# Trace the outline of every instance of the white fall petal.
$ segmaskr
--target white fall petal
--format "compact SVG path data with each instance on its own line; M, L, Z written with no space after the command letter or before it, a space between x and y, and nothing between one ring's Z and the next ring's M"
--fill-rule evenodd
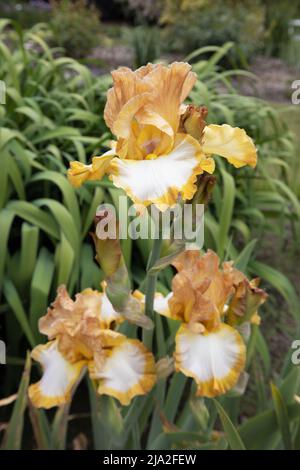
M122 159L116 158L111 161L111 170L113 183L118 187L124 189L135 203L147 205L153 203L162 210L167 207L175 204L180 193L184 199L190 199L193 195L196 189L194 185L197 175L203 171L200 165L202 155L201 148L197 141L189 136L180 134L173 150L168 154L159 156L153 159L138 160Z
M112 349L99 371L93 368L92 377L100 381L98 393L111 395L118 399L123 405L127 405L134 396L144 394L152 388L155 381L155 366L153 356L143 345L139 340L126 340Z
M226 393L231 388L235 385L244 367L246 350L244 342L238 332L233 328L223 323L214 331L201 334L191 332L187 326L183 325L179 330L176 336L176 353L175 351L176 368L181 371L186 375L194 378L198 386L197 394L203 396L211 397Z
M73 364L67 361L57 348L57 341L53 341L43 345L37 346L32 352L32 357L42 365L43 371L43 375L41 379L38 383L34 384L29 387L29 397L34 405L37 407L49 408L63 404L70 400L72 390L79 378L83 369L87 363L84 360Z

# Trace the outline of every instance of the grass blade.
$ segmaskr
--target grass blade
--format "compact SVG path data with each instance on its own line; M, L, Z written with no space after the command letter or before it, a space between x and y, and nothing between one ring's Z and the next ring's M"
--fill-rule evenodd
M30 378L31 362L30 355L31 354L27 353L27 357L23 374L18 391L18 397L16 401L14 406L12 415L10 419L8 427L5 434L2 449L7 450L17 450L21 449L23 429L24 423L24 415L27 404L27 391L29 383Z
M292 440L289 421L287 409L280 391L272 382L271 384L271 389L277 421L281 433L284 446L285 450L292 450L293 445L292 444Z
M221 405L217 400L213 399L213 402L216 408L222 424L225 433L230 447L233 450L246 450L245 446L237 430L222 406Z

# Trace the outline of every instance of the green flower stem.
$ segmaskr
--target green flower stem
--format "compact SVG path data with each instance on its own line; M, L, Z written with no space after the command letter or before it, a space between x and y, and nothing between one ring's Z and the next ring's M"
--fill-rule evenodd
M153 319L153 308L154 298L156 286L157 277L157 273L149 273L150 269L154 266L155 263L160 257L162 241L161 233L159 232L158 238L154 239L152 250L149 259L147 268L146 285L145 311L145 313L149 318ZM150 350L152 349L153 330L143 330L143 340L146 347Z

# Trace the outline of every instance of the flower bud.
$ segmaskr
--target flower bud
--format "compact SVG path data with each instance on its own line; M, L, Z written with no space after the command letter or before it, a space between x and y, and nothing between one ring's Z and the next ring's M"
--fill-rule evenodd
M197 107L194 105L188 105L184 113L181 117L179 130L190 135L196 139L196 140L200 141L202 137L203 131L206 125L205 119L207 118L208 110L205 106Z

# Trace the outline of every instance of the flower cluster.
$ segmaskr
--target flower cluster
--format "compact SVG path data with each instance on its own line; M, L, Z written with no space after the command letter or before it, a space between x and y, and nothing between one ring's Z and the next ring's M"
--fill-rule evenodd
M197 176L204 172L213 173L215 165L211 155L215 154L224 157L237 168L247 165L255 167L257 158L255 145L244 130L226 125L206 125L205 120L207 109L183 104L195 83L196 77L188 63L175 62L168 67L161 64L149 64L134 71L123 66L112 73L113 86L108 92L104 114L105 122L117 139L112 144L112 149L101 156L94 156L91 164L85 165L80 162L72 162L68 174L69 180L76 188L88 180L100 180L105 174L109 174L115 186L123 189L136 204L147 206L154 203L161 211L175 204L180 196L184 200L191 200L197 188L195 184Z
M178 272L173 279L172 290L166 297L159 293L155 294L154 309L157 313L182 323L176 334L175 367L185 375L194 378L197 384L197 395L212 397L225 393L235 385L244 369L246 352L245 341L241 334L250 323L259 324L258 308L265 300L267 296L263 290L258 288L256 279L249 281L243 273L234 268L232 262L225 262L220 270L218 256L210 249L204 256L193 250L184 252L173 262ZM29 396L35 406L47 408L65 403L70 400L72 391L84 372L88 370L90 377L96 381L98 393L112 396L118 399L122 405L127 405L133 397L149 392L157 380L154 357L139 340L131 339L116 331L116 327L124 321L124 317L115 311L104 290L100 292L87 289L76 295L75 302L70 298L65 287L61 286L58 290L57 297L45 316L40 319L40 332L48 336L50 341L46 344L37 346L32 353L32 357L41 363L45 373L40 381L29 388ZM145 297L141 292L135 291L132 296L144 307Z
M175 364L177 370L190 377L194 378L197 384L197 394L202 396L213 397L220 394L224 394L236 384L244 368L246 352L245 342L239 331L246 331L240 326L252 323L258 324L260 320L257 312L258 308L266 299L266 293L257 287L258 280L249 281L242 272L234 268L232 262L225 262L220 270L218 257L211 249L202 257L199 252L193 250L182 253L173 263L178 272L173 279L171 293L164 298L160 293L155 296L154 308L160 314L181 322L176 337Z
M80 379L87 370L99 393L113 396L123 405L129 404L132 398L149 392L157 380L154 356L139 340L128 338L120 332L119 325L126 320L144 328L153 327L153 322L145 313L152 304L155 312L180 323L175 340L175 369L197 381L197 395L211 397L225 393L236 385L245 366L246 346L246 331L251 323L259 324L258 308L266 300L266 293L258 287L258 279L250 281L228 261L221 265L218 257L212 250L202 255L197 251L185 251L176 257L176 250L160 259L173 264L177 271L172 283L172 291L166 296L155 292L153 287L145 297L139 290L132 294L128 273L119 240L98 238L97 228L94 237L96 256L106 279L102 292L87 289L76 295L75 301L71 299L64 286L59 287L56 299L39 324L40 332L48 336L49 342L34 349L31 355L42 365L43 375L40 381L29 388L29 396L35 406L48 408L68 402ZM170 67L150 64L135 71L122 67L113 72L113 86L108 92L104 115L106 123L116 138L111 149L101 156L94 156L90 165L72 161L68 174L69 181L76 187L89 180L97 180L108 174L116 186L125 190L134 203L145 207L152 204L162 211L173 205L179 200L189 200L201 190L201 184L197 186L197 177L205 172L213 173L215 167L213 155L222 156L237 168L247 165L255 167L257 156L254 144L244 130L226 125L206 125L207 108L183 104L197 79L189 64L175 62ZM96 218L96 222L104 216L101 211Z
M35 406L48 408L66 403L71 399L72 392L87 369L90 376L95 381L98 393L112 396L118 399L123 405L127 405L134 396L147 393L156 382L154 357L141 342L135 339L130 339L115 330L116 326L124 321L124 317L115 311L105 292L100 292L88 289L76 295L76 301L72 300L68 294L65 287L61 286L58 290L57 297L45 316L40 319L39 326L40 332L48 336L49 342L44 345L37 346L32 352L32 357L42 365L44 372L41 380L29 387L29 397Z

